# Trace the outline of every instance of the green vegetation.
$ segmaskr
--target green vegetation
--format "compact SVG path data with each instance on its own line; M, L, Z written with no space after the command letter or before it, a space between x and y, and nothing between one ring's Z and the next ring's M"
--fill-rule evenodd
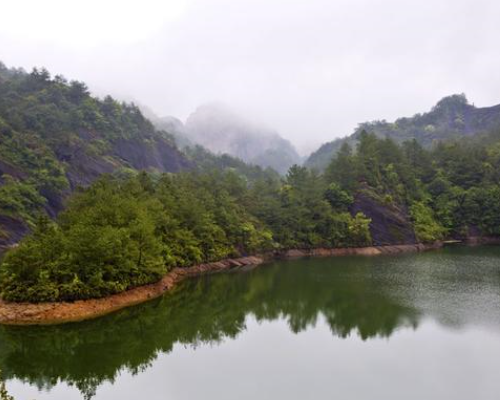
M183 173L175 175L151 175L144 172L127 179L104 176L87 189L74 194L56 224L45 218L40 219L34 232L6 255L2 264L1 289L3 298L12 301L54 301L84 299L106 296L136 286L156 281L172 267L180 267L263 251L294 247L370 245L369 222L361 213L352 218L343 204L338 211L327 200L323 179L305 168L295 166L283 181L268 177L253 182L233 171L205 173Z
M331 159L340 149L345 142L354 148L358 144L360 135L364 131L373 133L380 138L389 137L398 144L415 139L421 145L425 148L430 148L439 142L458 139L487 133L500 126L500 106L478 108L468 102L464 94L456 94L441 99L429 112L399 119L391 123L384 120L361 123L350 136L332 141L324 144L307 159L306 165L311 168L317 168L322 170L327 167Z
M439 224L434 218L432 209L424 204L423 202L414 202L411 207L411 214L414 224L415 234L419 241L424 242L431 242L440 239L442 239L446 231L444 227Z
M46 213L53 215L61 209L64 195L78 185L86 185L104 172L111 172L121 169L138 169L157 166L147 160L148 151L156 157L155 148L162 148L161 156L167 158L167 150L175 160L163 161L159 169L164 171L177 170L182 157L175 148L173 138L165 132L157 131L133 104L120 103L108 96L101 100L90 95L88 88L83 83L76 81L69 82L62 76L51 77L46 69L34 69L30 74L22 70L8 69L0 62L0 215L16 219L31 227L39 216ZM1 230L8 236L9 226L2 226Z
M404 326L418 326L420 315L411 302L407 304L394 295L394 286L388 278L376 279L373 270L384 273L383 262L372 258L327 260L307 259L272 263L251 273L239 274L219 274L199 279L186 280L162 298L100 318L75 324L21 327L0 326L0 363L8 379L16 378L46 391L59 382L78 388L86 400L94 397L98 386L107 381L111 382L126 371L131 374L143 373L157 358L178 346L189 348L209 343L215 345L226 339L241 337L247 328L248 318L260 321L286 321L291 331L297 333L312 329L324 315L333 337L358 337L364 340L377 337L387 338ZM497 269L489 272L492 276Z
M279 175L276 171L270 168L263 169L263 168L257 165L248 164L238 158L228 155L229 154L216 155L207 150L203 147L199 145L184 146L183 151L188 159L192 161L195 170L201 173L205 171L217 170L232 171L244 177L248 180L253 181L260 179L264 179L268 178L273 179L278 179Z
M249 165L228 155L216 156L199 146L186 147L183 154L179 153L170 134L156 130L135 106L118 103L110 97L100 100L90 96L84 84L50 76L46 70L35 70L30 74L0 65L0 217L18 218L32 228L33 233L5 255L0 268L0 293L5 300L38 302L98 298L156 281L170 269L261 252L301 248L364 246L379 242L372 232L391 231L390 243L412 240L431 242L448 237L463 237L471 232L500 236L500 133L438 143L428 150L415 139L401 143L363 130L357 134L355 149L346 140L323 173L294 164L283 178L273 170ZM439 103L430 115L414 117L412 124L429 124L445 115L454 117L455 125L459 126L458 110L475 112L463 97L458 96ZM163 160L173 155L184 163L172 165L175 172L180 164L189 166L191 171L172 175ZM62 209L63 195L75 190L55 223L47 217ZM380 219L386 219L386 209L397 224L380 223ZM0 229L0 243L10 235L3 225ZM484 120L493 121L495 112L483 115ZM154 152L135 152L141 146ZM408 121L398 121L399 126L410 126ZM152 164L144 161L152 154Z
M500 235L500 156L498 134L493 134L480 140L441 143L432 150L425 150L415 140L399 145L389 139L379 139L376 135L362 132L355 152L346 143L323 175L304 167L293 166L283 179L273 172L247 166L230 157L215 157L199 148L191 149L191 156L199 155L199 170L174 175L128 172L123 174L105 175L87 189L78 191L71 199L56 223L40 217L34 232L6 255L2 263L0 285L2 296L5 300L38 302L84 299L106 296L129 288L159 280L169 269L259 252L292 248L362 246L371 244L370 219L361 213L352 211L358 194L362 193L378 204L407 211L419 241L430 242L449 236L459 236L474 228L487 235ZM10 199L10 207L22 212L41 203L35 193L20 195L26 189L12 181L3 187Z
M486 235L500 235L500 132L475 138L439 143L432 149L426 150L415 140L398 145L389 138L381 139L364 131L359 136L359 140L355 153L346 142L324 172L324 176L327 182L332 182L326 194L332 206L347 207L357 193L363 192L375 201L388 207L394 205L409 211L418 241L429 242L442 239L446 236L463 237L472 229Z

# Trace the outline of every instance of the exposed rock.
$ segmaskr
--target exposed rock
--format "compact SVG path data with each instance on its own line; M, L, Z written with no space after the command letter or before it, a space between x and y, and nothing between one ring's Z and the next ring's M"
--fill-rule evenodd
M478 245L500 245L500 237L496 237L476 236L468 236L466 239L465 243L469 245L475 246Z
M191 164L178 150L165 140L158 138L151 143L135 140L120 140L114 143L112 154L119 158L132 167L139 170L155 169L161 172L177 172L183 169L191 168Z
M72 147L59 148L56 155L61 162L65 164L66 176L70 186L68 190L58 194L40 192L47 200L45 207L47 214L53 218L64 208L64 200L76 187L89 185L101 175L107 173L111 173L120 168L126 167L138 170L154 170L160 172L177 172L184 169L190 169L193 165L175 146L160 137L145 141L134 139L127 140L121 139L113 142L109 150L102 154L98 155L87 152L84 147L76 145ZM25 222L15 218L0 214L0 253L11 245L17 242L30 231ZM4 173L23 180L27 176L25 172L0 160L0 175ZM87 134L83 129L79 134L84 139Z
M401 244L416 244L417 242L411 221L407 211L404 208L393 205L385 205L381 204L372 198L366 191L362 190L356 196L350 211L354 214L361 212L371 219L370 228L373 244L378 246L382 245Z
M306 251L308 250L290 249L292 250L285 251L287 252L283 255L287 258L303 257L308 255L310 254Z
M11 216L0 215L0 254L8 248L14 245L25 235L29 232L29 228L22 220L10 217Z

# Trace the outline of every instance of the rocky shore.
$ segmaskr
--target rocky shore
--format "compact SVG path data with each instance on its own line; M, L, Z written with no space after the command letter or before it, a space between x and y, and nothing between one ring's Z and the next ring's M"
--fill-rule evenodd
M0 301L0 324L13 325L39 325L58 324L96 318L158 297L175 286L179 282L185 278L231 270L241 270L250 269L272 259L286 259L313 256L338 256L359 255L370 256L386 254L393 254L422 251L442 247L441 242L430 245L419 244L376 246L358 248L310 249L294 249L283 252L270 253L260 256L255 256L224 260L217 262L202 264L186 268L175 268L163 277L159 282L131 289L105 298L55 303L19 303Z

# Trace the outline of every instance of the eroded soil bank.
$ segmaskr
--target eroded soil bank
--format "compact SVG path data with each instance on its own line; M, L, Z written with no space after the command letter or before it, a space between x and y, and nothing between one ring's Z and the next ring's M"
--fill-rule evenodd
M313 256L335 256L358 255L370 256L384 254L393 254L422 251L442 247L441 242L430 245L419 244L378 246L357 248L315 249L296 249L283 252L235 259L231 259L184 268L175 268L163 277L159 282L131 289L124 292L100 299L83 300L72 302L42 303L17 303L0 301L0 323L11 325L31 325L58 324L96 318L124 308L144 302L160 296L172 288L184 278L231 270L254 268L267 260Z

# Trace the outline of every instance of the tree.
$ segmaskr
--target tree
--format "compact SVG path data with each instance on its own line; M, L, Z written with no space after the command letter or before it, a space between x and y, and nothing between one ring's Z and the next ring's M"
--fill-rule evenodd
M325 197L333 209L337 211L346 211L353 202L353 197L347 192L341 189L340 185L334 182L328 186L328 187L325 193Z
M329 183L335 182L344 190L351 192L355 190L358 182L357 167L355 159L353 156L351 148L347 142L345 142L340 149L336 157L332 159L324 174L326 182Z

